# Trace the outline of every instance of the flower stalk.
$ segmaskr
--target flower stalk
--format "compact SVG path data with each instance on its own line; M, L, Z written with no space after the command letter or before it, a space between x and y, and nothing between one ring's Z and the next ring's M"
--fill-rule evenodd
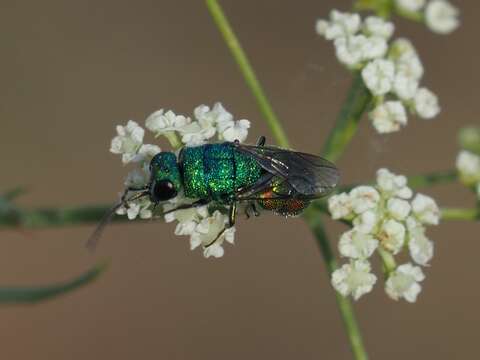
M289 141L278 118L275 114L260 84L250 63L220 6L216 0L206 0L207 6L235 60L261 111L275 139L280 146L289 147ZM358 123L371 101L371 95L364 85L360 74L356 73L353 84L338 118L336 125L331 132L324 150L324 156L330 160L335 161L341 155L356 131ZM360 360L366 360L368 357L362 342L360 331L355 318L353 309L350 301L336 292L336 298L347 332L355 359ZM336 268L336 260L322 225L321 213L313 208L309 208L304 215L316 238L327 268L330 275Z
M350 343L352 351L356 360L367 360L368 356L363 343L361 333L357 323L353 307L350 300L335 291L336 300L343 320ZM305 218L317 240L317 244L321 251L329 276L337 269L337 263L326 233L324 227L323 222L317 210L311 207L304 212L304 218Z
M441 208L441 216L443 220L451 220L476 221L480 220L480 207L476 208Z
M261 112L265 119L277 143L282 147L289 148L289 142L287 136L264 91L250 63L250 62L222 9L216 0L206 0L206 4L209 11L224 39L226 44L230 50L232 55L238 66L246 83L253 95Z
M358 127L358 124L361 118L371 103L373 97L365 86L360 73L356 72L354 78L346 99L342 107L334 127L331 131L328 137L322 152L323 156L331 161L335 162L345 150L347 146L350 142Z

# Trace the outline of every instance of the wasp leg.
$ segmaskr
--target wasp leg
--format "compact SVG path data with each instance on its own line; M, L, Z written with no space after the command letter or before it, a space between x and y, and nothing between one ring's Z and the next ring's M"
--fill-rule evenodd
M229 221L228 226L224 226L223 228L218 234L213 241L212 241L208 244L204 246L204 248L208 248L209 247L216 243L224 234L226 230L234 226L236 221L237 207L237 203L233 202L230 207L229 210Z
M189 204L183 204L173 209L171 209L161 214L164 215L165 215L169 213L174 212L178 210L184 210L201 206L206 205L211 201L206 199L205 199L201 199Z
M257 141L257 144L255 145L260 146L264 146L266 142L266 137L264 136L260 136Z
M129 192L136 191L144 191L148 189L148 186L143 186L145 187L127 187L124 191L120 199L120 203L123 204L128 210L129 206L126 198L129 193Z
M245 214L248 220L251 216L252 213L255 217L258 217L260 214L257 209L254 202L253 201L249 201L245 208Z

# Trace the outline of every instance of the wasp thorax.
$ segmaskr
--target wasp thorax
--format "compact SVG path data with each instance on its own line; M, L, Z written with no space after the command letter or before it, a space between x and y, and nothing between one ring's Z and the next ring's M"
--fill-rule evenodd
M178 193L182 187L181 180L181 176L175 154L171 152L161 152L154 156L150 163L150 183L149 188L151 201L156 203L174 198Z

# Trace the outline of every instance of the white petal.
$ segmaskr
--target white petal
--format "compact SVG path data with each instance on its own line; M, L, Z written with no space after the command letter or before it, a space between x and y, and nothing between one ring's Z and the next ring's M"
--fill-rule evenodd
M353 205L350 196L346 193L342 193L338 195L334 195L329 198L328 203L329 211L333 219L340 219L350 217L352 211Z
M399 8L409 12L416 12L420 10L425 6L426 2L426 0L395 0L395 5Z
M376 59L369 63L362 71L362 77L366 85L372 93L372 94L377 96L386 94L392 89L395 72L395 67L393 62L389 60L380 59Z
M344 296L347 296L351 294L354 299L357 300L363 295L371 291L377 279L375 275L370 272L371 270L370 264L368 261L356 260L348 264L345 264L340 268L334 271L331 278L332 285L338 292Z
M378 246L378 241L371 236L360 232L355 229L349 231L344 233L341 237L338 245L340 254L343 256L355 259L366 259L370 257Z
M407 117L405 109L403 105L400 101L388 101L384 103L377 106L369 115L370 119L371 119L376 130L380 133L391 133L400 130L401 127L407 125Z
M391 37L394 31L394 26L392 22L388 22L381 18L376 16L370 16L365 19L365 31L371 35L379 36L388 39Z
M392 299L397 300L402 297L409 302L415 302L418 294L421 290L421 286L417 282L423 281L425 277L420 267L414 266L409 263L398 266L397 268L389 277L386 282L386 286L385 288L386 292Z
M459 21L458 17L459 13L458 9L446 0L431 0L427 6L425 13L425 21L428 27L433 31L440 34L447 34L453 32L459 25Z
M355 213L360 214L363 212L376 207L380 199L380 196L376 189L370 186L358 186L350 191L349 195L352 202L352 208Z
M456 167L460 174L462 181L468 185L472 185L480 181L480 156L468 151L462 150L458 155L456 161Z
M415 110L420 117L426 119L430 119L438 115L440 111L440 107L439 105L437 96L429 90L425 88L419 88L416 93L414 98Z
M383 248L395 254L399 253L403 246L405 242L405 238L406 230L403 224L397 221L390 219L385 222L382 226L377 236Z
M387 204L387 208L390 215L395 219L401 221L406 219L410 213L411 209L411 208L410 204L405 200L396 198L392 198L388 200Z
M433 225L438 225L440 218L440 211L434 199L428 196L421 194L417 194L412 202L412 211L415 216L424 224Z

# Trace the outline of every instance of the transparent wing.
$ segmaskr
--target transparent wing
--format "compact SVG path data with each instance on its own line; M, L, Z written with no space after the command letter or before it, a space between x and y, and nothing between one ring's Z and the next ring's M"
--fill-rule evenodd
M296 192L306 197L313 198L324 196L333 190L338 183L339 179L339 172L335 165L327 160L315 155L267 146L257 146L240 144L236 144L235 150L253 157L263 169L272 174L280 177L286 180Z

